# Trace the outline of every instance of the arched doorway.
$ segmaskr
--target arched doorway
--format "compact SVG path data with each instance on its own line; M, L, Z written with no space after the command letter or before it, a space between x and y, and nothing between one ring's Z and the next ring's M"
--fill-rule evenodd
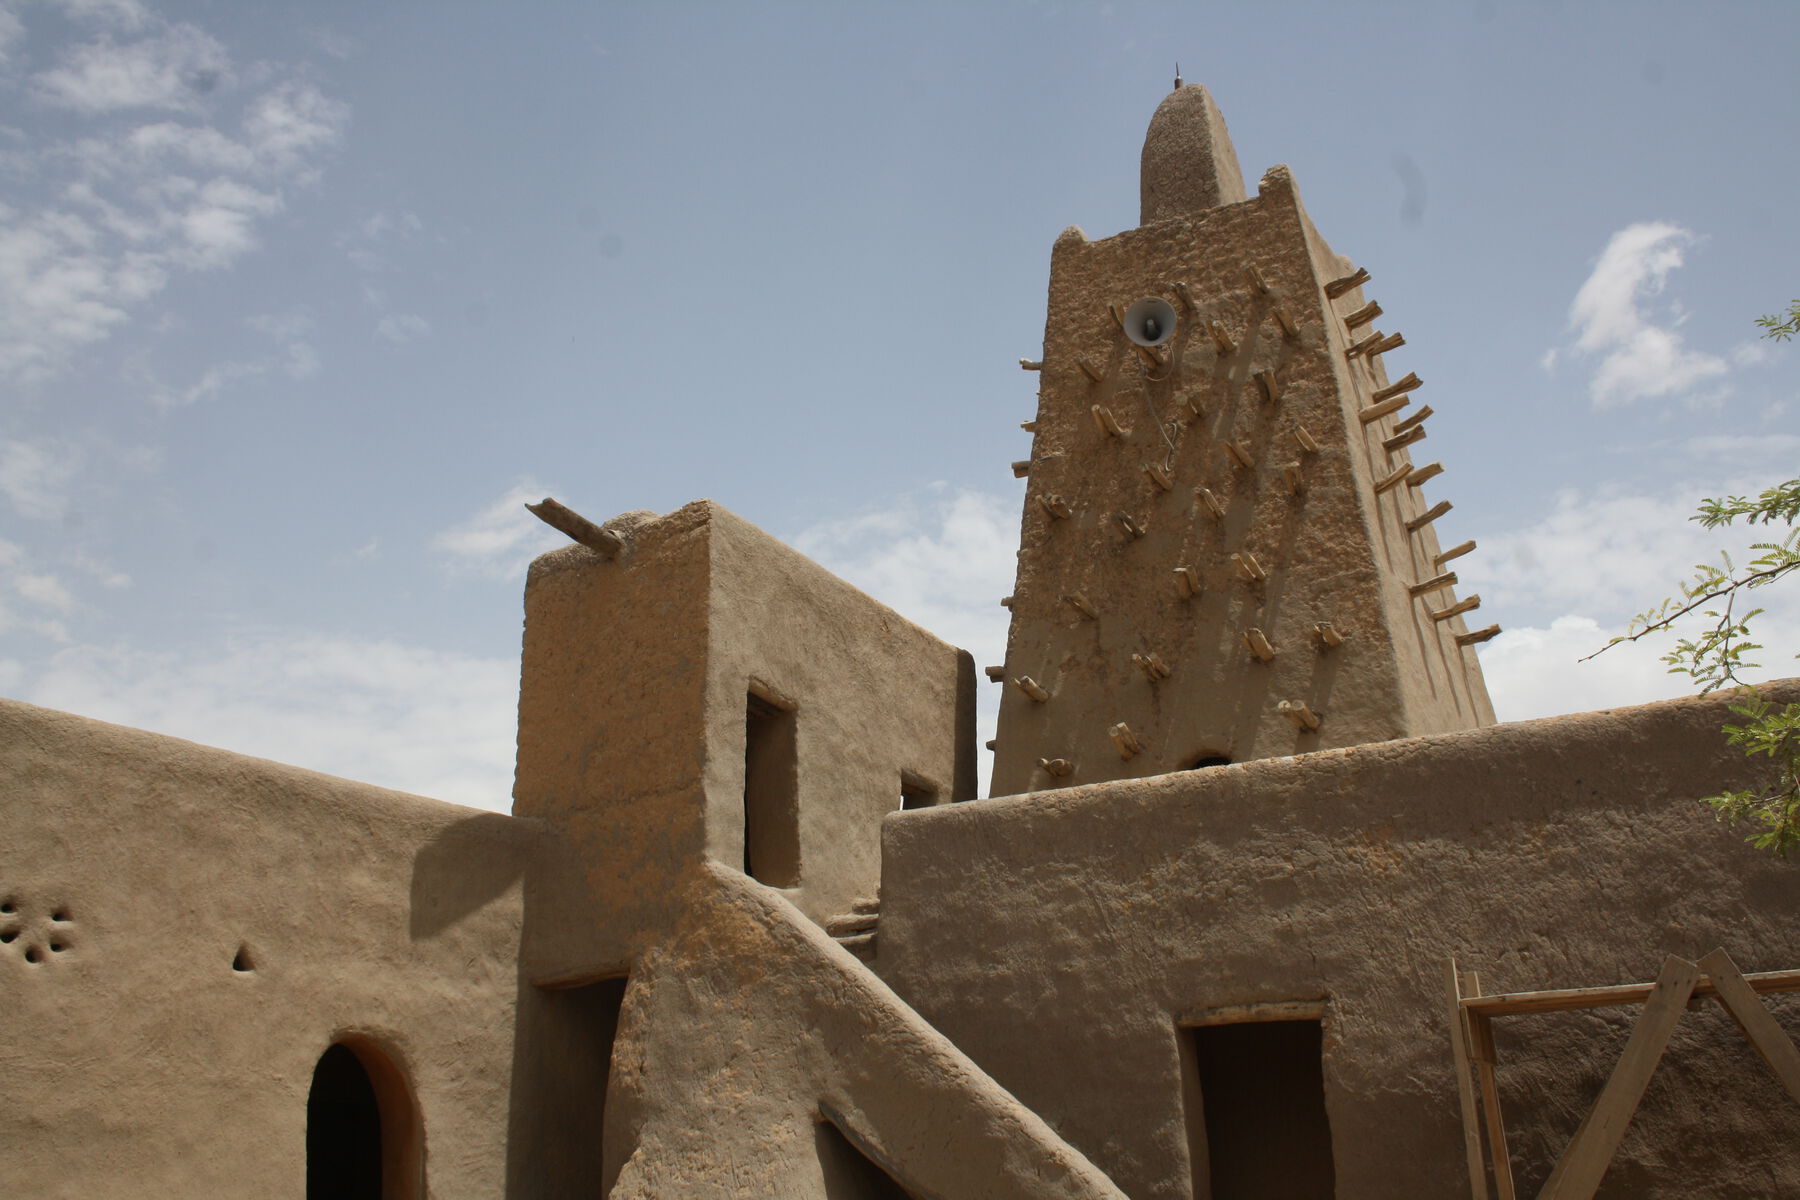
M416 1108L404 1076L391 1060L373 1045L356 1039L339 1041L328 1047L316 1064L307 1100L307 1200L411 1200L420 1194Z

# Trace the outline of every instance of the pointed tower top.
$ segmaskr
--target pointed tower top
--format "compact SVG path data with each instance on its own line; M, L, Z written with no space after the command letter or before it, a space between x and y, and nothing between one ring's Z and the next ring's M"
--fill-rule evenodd
M1140 186L1140 225L1145 225L1174 217L1195 214L1211 208L1242 201L1247 198L1237 158L1222 114L1204 85L1179 86L1160 104L1149 125L1142 152Z

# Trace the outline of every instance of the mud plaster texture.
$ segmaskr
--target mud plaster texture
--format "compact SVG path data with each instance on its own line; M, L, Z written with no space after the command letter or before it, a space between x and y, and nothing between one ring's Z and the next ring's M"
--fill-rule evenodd
M1467 1195L1441 974L1447 955L1481 974L1485 991L1516 991L1654 979L1666 953L1695 958L1724 945L1745 971L1787 968L1800 959L1800 897L1791 866L1746 846L1695 799L1757 773L1720 735L1727 700L1713 697L1531 722L898 815L885 826L881 974L918 1011L1139 1200L1206 1195L1204 1133L1183 1058L1182 1025L1231 1006L1323 1001L1325 1087L1339 1198ZM1605 1197L1800 1195L1794 1107L1716 1005L1687 1015L1601 1192ZM1612 1069L1636 1008L1498 1021L1501 1087L1522 1194L1533 1194ZM1790 1033L1800 1022L1793 997L1770 999ZM1792 680L1777 695L1800 696Z
M1043 364L1005 668L1008 680L1028 677L1050 694L1044 701L1009 681L1002 699L991 794L1000 795L1178 770L1210 757L1238 761L1490 724L1494 717L1462 616L1433 619L1457 600L1453 585L1416 597L1410 588L1442 574L1435 522L1408 529L1429 507L1425 481L1376 492L1376 483L1413 464L1409 447L1385 447L1406 410L1364 422L1373 394L1389 384L1383 357L1349 353L1371 326L1344 322L1367 302L1360 286L1330 298L1324 286L1354 269L1316 234L1286 167L1265 174L1255 199L1190 210L1161 206L1162 219L1098 242L1066 230L1053 249ZM1203 89L1187 87L1159 109L1146 142L1146 188L1157 139L1210 142L1235 180L1236 162ZM1146 363L1112 314L1144 297L1164 298L1179 315L1161 364ZM1317 732L1296 727L1277 710L1282 700L1304 702L1322 719ZM1243 639L1258 628L1276 651L1268 662L1253 658ZM1109 732L1125 722L1142 751L1124 759ZM1154 655L1170 668L1167 678L1149 678L1133 657ZM1347 640L1329 649L1314 630L1327 621ZM1183 595L1172 572L1191 571L1200 594ZM1247 579L1235 555L1253 557L1267 578ZM1057 758L1072 768L1056 777L1040 764ZM1120 432L1103 430L1094 409L1105 409ZM1224 512L1215 517L1198 490L1210 490ZM1245 449L1252 466L1233 456L1227 443ZM1257 376L1274 377L1274 401ZM1166 488L1146 468L1165 470Z
M504 1188L515 1063L516 950L521 923L521 877L538 835L532 824L3 700L0 707L0 898L15 910L0 926L17 934L0 947L0 1006L8 1032L0 1041L0 1195L22 1197L285 1196L304 1192L307 1098L316 1060L333 1041L350 1040L371 1067L391 1069L395 1135L416 1138L417 1175L389 1181L394 1196L421 1195L418 1176L428 1169L439 1195L500 1195Z

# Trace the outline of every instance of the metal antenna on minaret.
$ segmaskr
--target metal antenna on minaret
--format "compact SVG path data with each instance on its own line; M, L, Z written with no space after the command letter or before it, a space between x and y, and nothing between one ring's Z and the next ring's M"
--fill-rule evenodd
M1177 91L1183 86L1183 82L1180 68L1178 60L1175 66L1175 72L1174 87Z

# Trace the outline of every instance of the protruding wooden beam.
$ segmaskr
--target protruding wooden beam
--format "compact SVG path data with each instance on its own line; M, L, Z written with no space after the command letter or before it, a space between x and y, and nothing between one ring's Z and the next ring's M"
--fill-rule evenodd
M1267 401L1272 403L1278 400L1280 395L1280 386L1275 372L1272 368L1262 371L1256 372L1254 377L1261 388L1264 396Z
M988 739L984 744L987 749L991 752L997 750L997 739Z
M1261 662L1269 662L1275 657L1276 651L1262 629L1253 627L1246 630L1241 637L1254 658Z
M1443 500L1424 513L1407 521L1405 525L1409 532L1415 532L1434 521L1452 509L1451 501Z
M1293 434L1295 440L1303 453L1309 454L1318 452L1320 448L1319 444L1305 427L1296 427Z
M1071 773L1073 768L1069 760L1061 758L1039 758L1038 763L1048 776L1060 778L1065 777Z
M1140 668L1149 680L1154 681L1169 677L1172 673L1172 669L1161 657L1153 653L1149 654L1135 653L1131 656L1134 664Z
M998 683L1004 683L1006 674L1004 665L994 665L984 668L985 674L990 681Z
M1184 598L1194 598L1201 594L1202 589L1198 574L1189 566L1179 566L1173 569L1172 573L1178 595Z
M1029 676L1022 675L1014 678L1013 683L1032 700L1040 703L1047 702L1051 697L1051 693L1045 689Z
M1130 540L1136 540L1145 536L1146 530L1127 514L1123 512L1114 513L1114 520Z
M1053 519L1066 519L1072 515L1072 507L1061 497L1054 493L1044 493L1037 496L1037 501L1041 508Z
M1198 502L1216 519L1222 519L1226 516L1223 504L1211 490L1205 487L1195 487L1194 493Z
M1267 579L1267 571L1251 553L1243 553L1234 553L1230 556L1232 560L1238 567L1247 581L1256 583Z
M1284 337L1291 338L1297 335L1298 327L1293 317L1285 307L1277 306L1272 309L1272 313L1283 332Z
M1298 462L1285 465L1282 472L1284 484L1291 495L1298 496L1305 490L1305 483L1302 468Z
M1482 629L1457 635L1454 639L1459 646L1468 646L1483 643L1498 635L1501 631L1501 627L1497 623Z
M1353 359L1363 355L1374 345L1382 339L1384 335L1377 330L1352 343L1346 350L1346 357Z
M1345 635L1338 631L1332 623L1328 621L1316 623L1313 627L1314 633L1323 648L1329 649L1341 646L1345 640Z
M1001 598L999 602L1001 606L1010 610L1013 606L1015 596L1009 595Z
M1421 424L1433 414L1433 410L1430 405L1425 405L1417 412L1395 424L1393 432L1400 433L1405 432Z
M1409 586L1409 596L1420 597L1456 584L1458 580L1455 572L1447 572L1413 584Z
M1092 620L1098 619L1099 612L1086 597L1078 592L1062 596L1063 601L1068 604L1086 618Z
M1221 443L1227 454L1240 465L1246 468L1254 468L1256 464L1247 446L1237 441L1226 441Z
M1038 422L1035 420L1020 422L1020 428L1024 431L1035 434L1038 430Z
M1432 462L1413 471L1406 476L1407 485L1411 487L1418 487L1443 472L1444 468L1441 462Z
M1076 361L1077 365L1092 381L1097 383L1102 381L1104 377L1103 373L1085 356L1077 356Z
M1157 464L1147 463L1141 465L1141 469L1157 489L1163 491L1173 491L1173 480L1168 470Z
M1364 352L1366 356L1372 359L1376 356L1398 348L1406 343L1403 335L1399 333L1394 333L1385 336L1366 348Z
M1108 729L1109 736L1122 758L1128 760L1142 751L1142 745L1125 722L1119 722Z
M1278 713L1290 721L1296 728L1306 732L1318 731L1322 723L1321 718L1313 712L1305 701L1293 701L1283 700L1278 703L1277 708Z
M1331 281L1324 285L1324 290L1327 297L1334 299L1355 288L1369 281L1371 277L1366 268L1358 268L1354 273Z
M1198 307L1191 294L1188 284L1184 282L1176 282L1173 286L1184 309L1190 314L1198 313Z
M1353 330L1374 320L1382 314L1382 309L1378 302L1370 301L1361 307L1343 317L1344 322L1347 328Z
M1371 394L1371 400L1377 403L1422 387L1422 380L1414 373L1409 372L1404 378Z
M532 514L578 543L589 548L609 560L616 558L624 549L625 541L619 534L599 526L552 498L547 497L538 503L524 505Z
M1476 548L1476 542L1471 539L1438 554L1434 557L1434 565L1440 567L1446 563L1467 554Z
M1022 369L1029 371L1041 371L1044 365L1041 360L1032 360L1025 358L1019 358L1019 364Z
M1471 595L1443 609L1430 611L1429 615L1433 621L1440 622L1476 609L1480 606L1480 595Z
M1413 444L1424 439L1427 435L1427 431L1421 426L1415 426L1405 432L1396 434L1384 440L1382 444L1384 450L1390 453L1394 451Z
M1127 431L1122 428L1109 407L1096 404L1091 406L1090 412L1100 431L1110 437L1122 437Z
M1375 483L1374 490L1377 494L1382 494L1395 488L1405 481L1412 468L1409 464L1402 464L1392 472Z
M1232 354L1236 349L1236 344L1223 324L1217 320L1213 320L1208 325L1208 330L1219 351L1223 354Z
M1031 462L1029 459L1016 461L1011 464L1012 472L1016 478L1025 478L1030 474Z
M1358 414L1360 422L1367 425L1389 414L1407 406L1411 402L1406 396L1391 398L1382 402L1361 409Z
M1254 289L1261 294L1269 294L1271 289L1269 284L1255 264L1246 265L1245 273Z
M1178 397L1176 401L1177 406L1187 410L1190 420L1199 418L1205 415L1204 405L1193 394L1187 393Z

